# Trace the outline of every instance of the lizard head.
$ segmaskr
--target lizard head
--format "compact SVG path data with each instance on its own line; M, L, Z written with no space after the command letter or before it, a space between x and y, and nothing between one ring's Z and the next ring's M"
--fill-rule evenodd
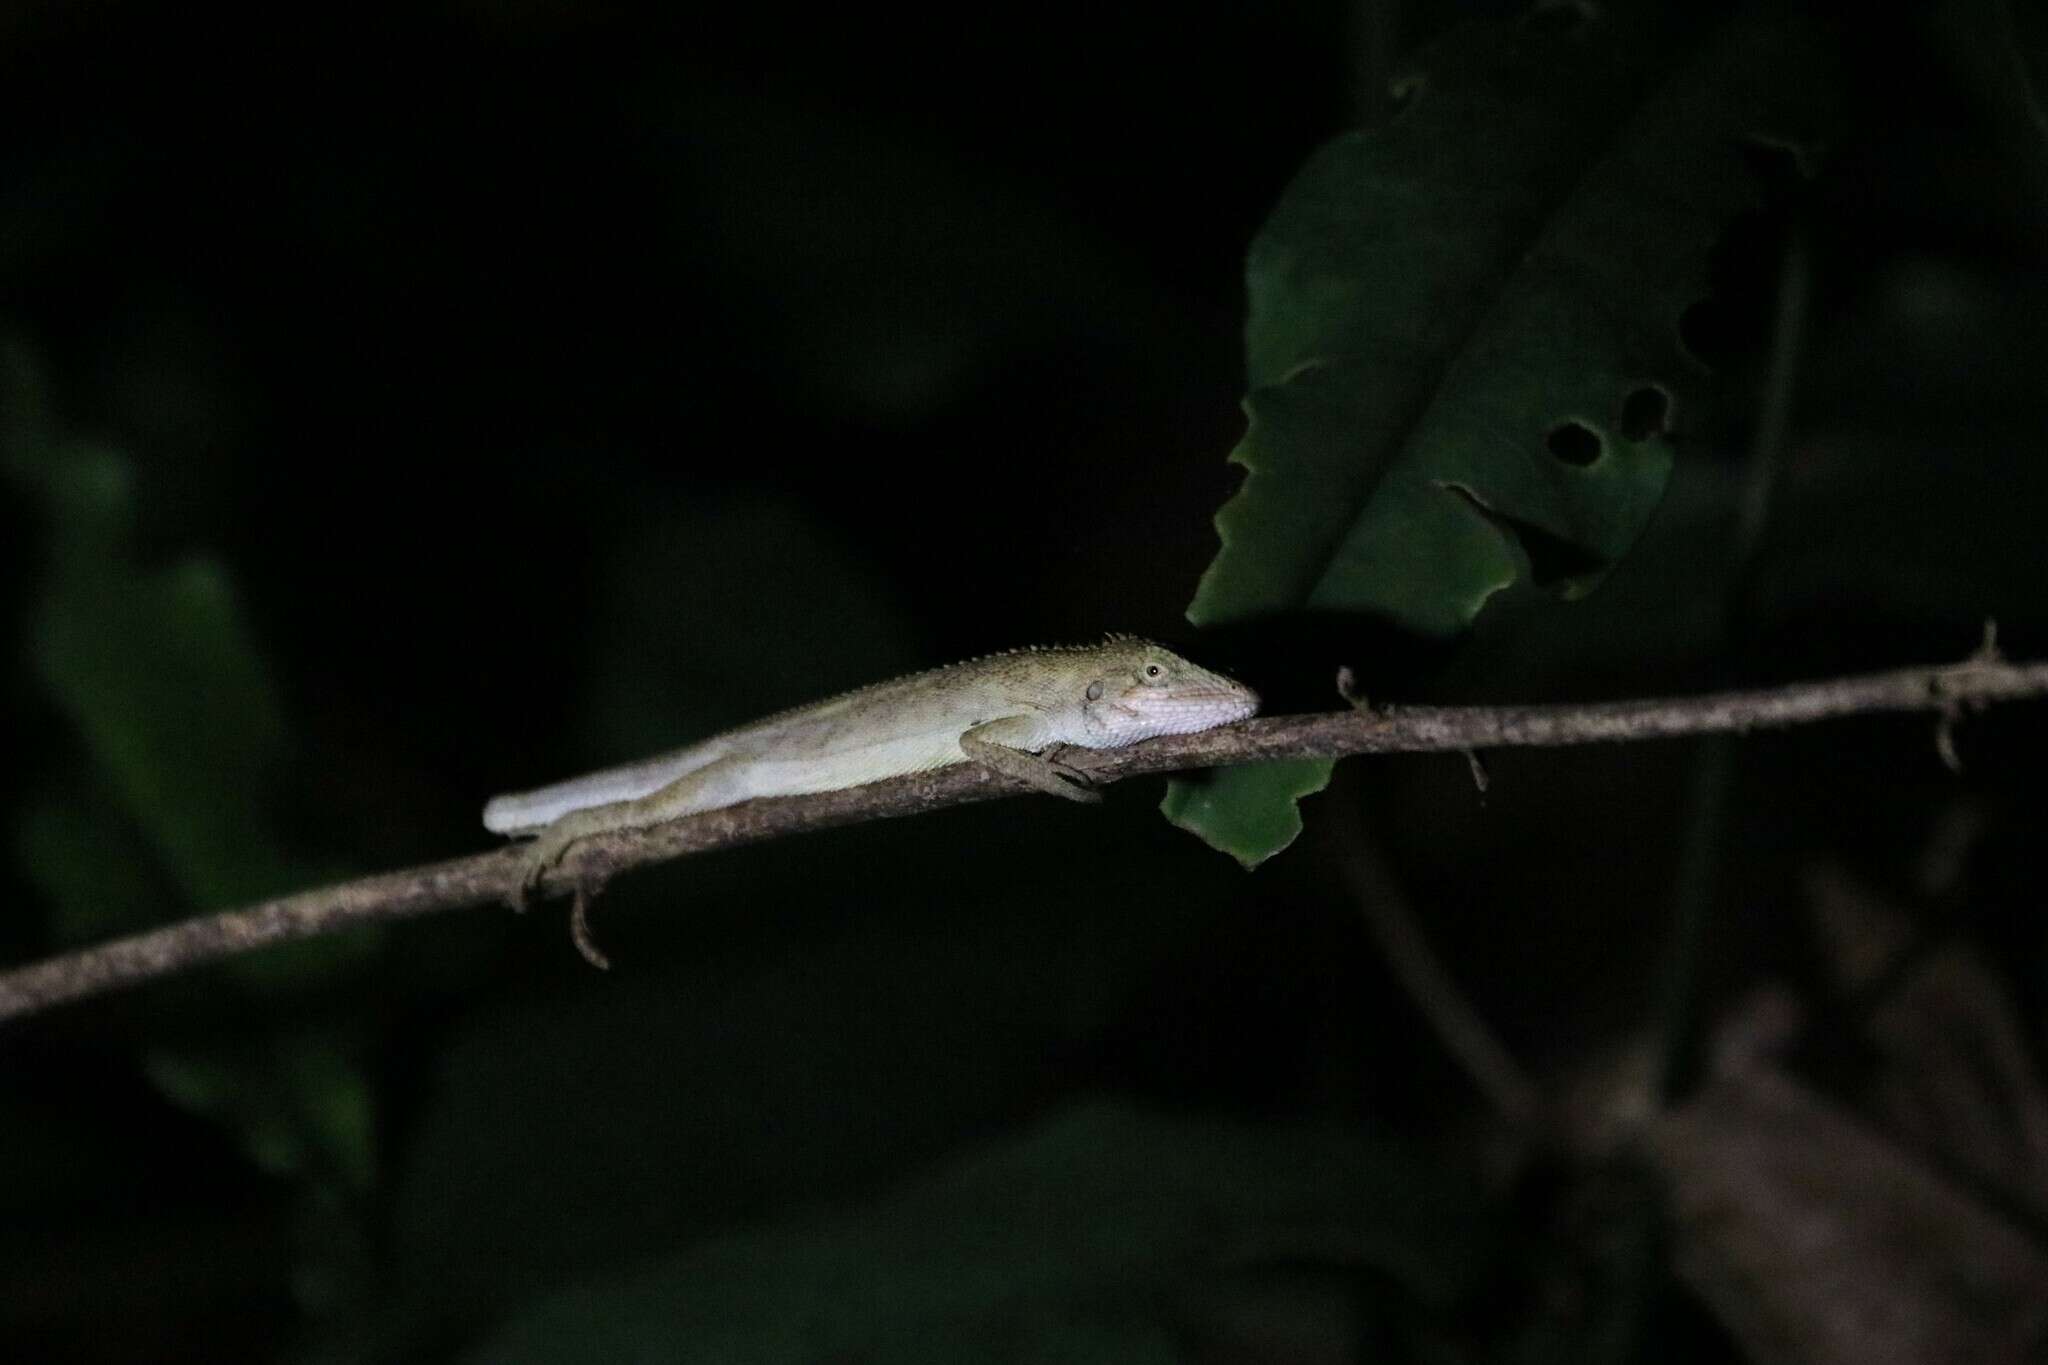
M1118 747L1156 736L1196 732L1248 718L1257 712L1259 697L1241 683L1201 667L1147 640L1112 636L1096 652L1083 694L1083 719L1091 747Z

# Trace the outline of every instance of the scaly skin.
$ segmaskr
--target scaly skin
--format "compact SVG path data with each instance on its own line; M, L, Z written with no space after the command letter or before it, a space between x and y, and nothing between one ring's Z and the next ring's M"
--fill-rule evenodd
M531 791L495 797L484 809L484 824L497 833L538 835L528 852L524 884L530 891L576 841L598 833L645 826L759 797L835 790L973 760L1051 794L1084 801L1100 799L1073 770L1041 755L1053 745L1116 749L1154 736L1201 731L1250 717L1259 704L1253 691L1142 639L1113 635L1098 645L1029 648L993 655L877 684L756 721L671 753Z

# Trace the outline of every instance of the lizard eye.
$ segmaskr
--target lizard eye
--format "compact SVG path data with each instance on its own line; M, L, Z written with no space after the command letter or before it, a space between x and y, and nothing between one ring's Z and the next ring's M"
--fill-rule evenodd
M1085 691L1086 700L1091 702L1100 700L1104 691L1104 684L1099 680L1090 683Z
M1159 663L1149 663L1143 670L1144 678L1155 680L1161 677L1164 671Z

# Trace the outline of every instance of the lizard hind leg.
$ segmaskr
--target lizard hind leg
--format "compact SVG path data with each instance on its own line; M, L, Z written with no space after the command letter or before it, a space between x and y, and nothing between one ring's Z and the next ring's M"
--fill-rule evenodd
M1100 793L1085 785L1086 777L1075 769L1036 754L1024 746L1036 740L1036 723L1031 717L1017 716L986 722L963 732L958 741L963 754L993 771L1015 779L1045 793L1080 802L1093 803L1102 801Z
M534 900L575 844L596 835L651 826L691 813L733 803L746 797L741 781L743 764L731 757L716 760L639 799L600 804L569 812L542 829L524 851L518 886L512 898L517 909ZM602 876L579 875L570 888L584 905L602 886ZM587 939L587 909L572 927L572 933L580 926Z

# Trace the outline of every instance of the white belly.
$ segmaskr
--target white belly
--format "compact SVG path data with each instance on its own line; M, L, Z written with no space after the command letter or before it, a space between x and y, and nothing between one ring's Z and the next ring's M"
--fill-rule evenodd
M745 794L721 800L711 799L698 809L709 809L741 799L810 793L847 788L899 774L926 771L965 761L965 755L954 737L925 735L884 741L823 756L806 759L736 758L735 784Z

